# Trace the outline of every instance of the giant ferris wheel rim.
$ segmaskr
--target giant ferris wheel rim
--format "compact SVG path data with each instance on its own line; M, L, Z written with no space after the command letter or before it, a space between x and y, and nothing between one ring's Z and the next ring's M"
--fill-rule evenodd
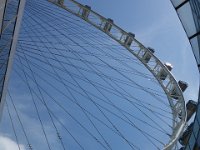
M74 8L71 8L64 5L64 0L47 0L50 2L60 7L82 19L88 23L92 25L99 30L103 32L113 39L125 48L138 59L139 59L142 64L151 72L158 82L164 91L168 99L170 107L171 107L173 119L173 131L171 135L170 134L170 139L168 143L164 146L163 150L168 150L172 149L183 132L183 131L185 127L187 115L186 112L185 102L183 94L183 92L180 87L177 81L172 74L168 69L165 64L164 64L155 56L151 50L147 48L135 38L135 35L129 32L127 32L115 24L114 23L112 19L108 19L99 14L91 9L89 6L85 5L85 6L81 4L74 0L68 0L66 1L70 2L77 7L77 10L74 10ZM151 60L153 60L155 64L153 67L149 65L149 62L145 61L144 56L147 53ZM167 84L163 82L165 79L164 80L160 78L160 73L161 71L165 72L167 76L168 81ZM115 28L120 34L121 32L120 38L115 37L111 32L110 32L112 28ZM100 24L95 23L92 19L88 18L91 14L96 17L100 20ZM135 50L131 48L131 46L132 42L140 47L140 50L136 52ZM175 95L172 94L173 90L175 90Z

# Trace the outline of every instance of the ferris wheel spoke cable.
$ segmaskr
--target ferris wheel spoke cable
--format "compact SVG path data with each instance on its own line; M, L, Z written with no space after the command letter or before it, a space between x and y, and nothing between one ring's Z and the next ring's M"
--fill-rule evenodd
M74 97L73 99L75 99Z
M37 105L32 92L28 79L25 73L24 75L27 85L28 89L31 96L31 99L33 103L37 116L41 126L44 137L45 140L49 150L51 150L51 148L48 137L47 138L47 134L45 130L44 124L41 118ZM21 62L21 59L18 60Z
M176 141L178 137L182 131L185 121L185 112L184 99L181 91L172 75L168 72L172 79L173 80L170 80L171 83L175 83L174 85L178 87L176 88L179 92L180 97L179 98L180 102L179 104L174 101L174 102L181 107L173 109L174 108L174 104L173 104L171 99L167 90L164 86L162 82L160 82L161 85L166 93L168 97L168 99L174 113L175 114L177 113L177 111L181 110L181 114L183 119L178 120L176 115L173 115L173 116L175 120L176 118L177 122L175 121L173 124L174 127L178 127L176 129L174 128L174 131L169 142L165 147L165 149L168 148L173 147L173 145ZM101 21L107 21L105 22L110 23L105 18L87 8L87 7L80 4L73 0L67 1L70 2L80 10L78 13L77 10L74 10L67 6L67 7L62 6L58 4L57 5L65 9L69 12L81 18L94 26L100 30L104 31L103 30L102 27L101 27L92 20L91 19L84 16L81 16L80 11L81 11L83 10L84 11L90 15L90 13L100 19L101 23L103 22ZM108 33L110 32L109 30L107 34L109 35L109 36L117 41L118 40L114 37L113 33ZM115 24L111 23L111 28L113 24L115 28L116 27L117 27L119 31L124 32L122 29L118 28ZM146 68L150 67L149 70L153 73L158 80L159 82L159 80L155 74L156 73L151 71L153 70L150 70L151 67L154 67L150 65ZM160 63L158 59L153 55L152 56ZM136 40L134 39L134 42L141 44ZM135 55L137 55L132 52L127 48L129 51ZM119 41L120 44L123 44L122 41ZM142 44L141 46L145 49L146 49ZM162 66L163 68L163 64L159 64ZM127 35L126 31L125 34Z
M99 131L90 118L87 113L85 113L84 109L83 112L89 121L101 137L108 147L110 150L111 148L111 147L105 139L100 131ZM60 78L60 76L55 70L52 66L51 64L51 69L52 67L53 71L55 74L63 84L62 78ZM68 88L65 88L75 101L78 102L76 98ZM48 65L49 64L50 64L49 60L44 56L43 52L40 52L40 53L43 57ZM51 54L56 58L55 55L52 54L52 52L49 51L50 55ZM63 66L64 67L62 63L59 61L59 64ZM107 149L104 145L103 147L106 149ZM32 74L34 77L33 71ZM24 56L26 57L25 53ZM36 79L35 82L37 83ZM56 60L58 61L57 58ZM31 67L30 69L32 70ZM24 54L24 51L23 52ZM38 84L37 85L38 87Z
M38 67L39 67L39 66L38 65Z
M77 61L83 62L88 64L92 64L96 66L98 66L104 68L110 68L107 65L99 63L97 63L94 61L85 60L80 58L73 57L66 55L54 53L52 52L55 56L57 56L61 58L65 58ZM148 79L150 79L150 77L144 75L143 76L141 72L135 72L138 70L134 71L136 70L132 70L121 68L116 66L115 68L120 71L125 73L129 73L130 75L134 75L142 77ZM40 52L46 52L38 48L35 48L23 46L24 47L28 50L26 50L27 53L31 53L35 55L41 55L37 53ZM46 56L46 58L50 59L55 61L55 59L49 56ZM66 64L68 63L65 61L60 61L62 62Z
M44 91L45 91L45 90L44 89ZM108 109L107 108L107 110L108 110ZM91 114L91 113L90 112L90 114ZM124 119L124 121L125 121L125 120Z
M48 111L52 114L51 115L57 120L55 121L59 121L58 122L64 129L74 140L81 148L82 150L83 148L80 144L71 133L70 131L69 133L69 131L65 126L58 118L59 117L56 117L54 113L49 109ZM17 72L14 68L14 70L16 73L22 80L25 84L27 84L25 80L20 74L19 72L18 74L18 70ZM32 89L33 93L37 96L38 100L39 98L42 104L43 103L41 99L41 96L40 98L36 92L35 92L33 88ZM32 150L32 146L28 147ZM28 73L27 76L29 76ZM19 118L21 121L20 117ZM58 136L60 136L59 134ZM63 142L62 144L64 144Z
M114 127L116 131L118 131L121 136L125 139L124 135L119 131L119 130L113 123L105 114L101 109L94 101L84 89L77 80L73 77L62 63L58 60L57 59L53 54L54 57L58 62L65 70L69 75L71 78L78 86L84 93L87 97L94 105L97 109L98 110L100 111L102 115L107 119L105 120L108 120L113 127ZM72 96L75 101L77 101L75 97L73 95L70 90L67 89L67 90L71 96ZM133 149L135 148L126 140L127 144ZM51 53L50 50L49 53ZM97 129L96 127L95 129Z
M114 130L98 118L94 116L94 115L84 108L80 106L81 105L77 103L78 106L83 109L94 118L100 122L107 127L116 134L120 136L118 132ZM54 97L50 96L48 92L46 92L46 90L41 87L40 87L43 91L45 93L56 103L59 107L65 111L65 113L69 115L69 113L62 105L63 104L59 104L55 99L56 98L52 98ZM59 121L59 124L60 122L62 126L66 128L64 124ZM66 96L67 98L67 95L66 95L60 91L59 92ZM84 130L85 129L87 128L83 127L82 123L81 126L81 128L82 126ZM92 133L88 132L88 130L85 130L90 134ZM54 116L55 118L55 114L51 114ZM74 118L71 114L70 115L70 116ZM17 74L20 76L18 72ZM70 99L69 96L68 99ZM70 100L73 101L73 99ZM15 71L17 72L16 69ZM95 137L94 139L96 139ZM53 85L52 86L53 88ZM80 125L80 122L79 123Z
M14 101L8 89L8 93L9 99L10 100L15 112L17 116L17 120L18 120L22 129L24 135L27 143L30 150L32 150L32 146L29 139L26 131L22 121L19 113L16 106Z
M50 15L51 16L52 13L48 14L50 13L45 14L47 15L46 17L47 19ZM81 27L79 23L78 25L80 27ZM117 53L118 53L118 51L114 51ZM69 28L72 29L74 28ZM41 9L41 11L42 11L42 10ZM36 13L36 15L37 15L37 14ZM66 21L66 18L65 19ZM67 27L68 27L68 26L67 25ZM86 27L86 29L87 29L87 28ZM79 28L79 30L80 30L80 29ZM90 32L90 34L91 34L91 33ZM94 33L94 35L95 35L95 34ZM104 37L105 37L105 36L104 35ZM90 42L90 44L91 44L91 43ZM122 53L121 52L121 54L122 54ZM133 59L134 59L134 58L133 57ZM140 63L140 65L141 65L141 64Z
M78 123L81 127L87 131L87 134L88 132L90 136L91 135L95 140L102 145L103 145L104 149L106 147L93 135L92 135L93 134L89 132L86 128L87 127L84 127L79 121ZM67 112L68 116L69 115L74 119L74 117L70 114ZM77 121L77 119L75 119L76 123ZM64 109L65 111L66 113L66 109ZM60 104L59 106L61 106ZM44 91L45 91L45 90L44 89ZM63 106L62 107L63 109ZM55 116L55 115L54 114L54 116ZM119 136L120 136L120 135L119 134Z
M92 98L90 98L90 97L84 89L85 88L82 88L80 84L79 85L78 81L75 80L76 83L78 83L78 85L84 92L88 97L88 98L94 102ZM127 119L128 120L132 123L134 124L132 125L136 126L134 127L138 129L138 127L125 116ZM81 71L76 68L77 71L81 74L83 75L81 76L85 76L80 72ZM73 63L71 61L67 59L69 63L70 61L71 65ZM156 147L156 143L155 145L151 140L152 144L154 144ZM70 75L73 79L74 80L73 76ZM64 68L66 67L61 64ZM119 130L116 128L115 126L116 130ZM152 139L147 138L150 140ZM57 59L56 56L55 58ZM88 64L87 66L89 67ZM86 76L85 78L87 79ZM94 86L93 83L92 85ZM101 109L100 111L102 112ZM124 115L123 112L122 114ZM110 100L109 102L111 102ZM50 51L49 50L49 52L50 52ZM84 63L84 62L83 61L83 63ZM67 71L67 70L66 69L66 71ZM95 104L96 104L96 103L95 102ZM104 114L104 116L105 116L105 115ZM109 122L110 122L110 121L109 120ZM113 123L113 125L114 125L114 124ZM142 133L143 133L143 132L142 131ZM120 134L121 134L121 133L120 132ZM122 136L123 136L123 135L122 134ZM146 137L146 136L145 135L145 137Z
M119 56L115 58L118 59L121 61L127 62L128 63L133 62L138 65L141 66L142 66L138 61L136 58L130 58L133 56L129 57L131 56ZM21 36L19 40L18 40L21 45L22 43L24 47L27 47L32 48L36 46L31 43L39 42L40 44L40 41L36 41L32 40L32 41L23 40ZM98 55L96 56L110 58L109 56L105 54L101 54L92 52L92 55ZM87 52L77 51L73 51L74 53L78 53L82 55L89 56L87 55L91 56L91 54L85 53ZM70 49L58 48L57 49L63 52L66 52L71 53L72 51ZM73 45L69 43L70 44L61 43L65 46L74 47L78 45ZM90 45L99 46L104 45L106 44L92 44ZM39 45L36 47L43 48L44 48L44 46ZM116 48L113 48L110 50L112 51L116 50ZM56 42L51 42L51 44L57 44ZM53 47L46 46L49 47L47 48L53 49ZM50 44L49 42L42 42L45 43ZM86 47L90 47L88 44L87 46L83 46ZM117 48L118 50L121 48L119 47ZM120 52L119 53L119 55L121 55ZM107 47L108 46L104 47L107 48ZM111 44L110 46L112 46ZM102 48L104 48L103 46Z
M75 42L73 39L70 38L65 36L65 35L63 35L63 33L59 33L67 38L72 41L73 43L75 43L83 49L87 51L85 48L82 47L81 46L81 45ZM156 96L154 94L147 91L146 92L150 93L151 95ZM49 24L50 27L55 28L53 26ZM137 84L135 84L142 88L140 85ZM162 101L160 99L158 100L159 102ZM38 21L34 19L35 21ZM106 63L107 65L110 65ZM132 80L132 82L135 82ZM30 15L29 17L31 17ZM145 91L145 89L143 89ZM116 69L115 70L117 71ZM102 60L100 59L102 61ZM166 104L168 106L168 105ZM38 17L39 17L39 16ZM48 24L48 23L47 23ZM95 56L94 56L95 57ZM105 63L105 62L104 62ZM121 74L122 75L122 74ZM124 76L124 75L123 75Z
M72 59L72 60L83 61L86 63L91 64L98 66L105 66L101 64L95 64L95 61L94 63L89 61L76 58L67 56L68 55L62 55L61 57ZM32 48L24 46L22 47L25 47L27 50L25 52L34 54L35 55L39 55L39 56L41 55L37 53L39 52L35 52L33 51L45 52L36 48ZM117 68L118 70L123 72L131 74L131 75L135 75L143 77L139 74L135 74L135 73L126 69ZM158 93L158 91L152 89L147 87L144 88L151 90L157 95L164 98L165 97L160 94L162 93ZM55 61L56 60L51 57L47 56L44 58L47 58ZM124 84L129 84L126 82L124 82ZM63 62L66 64L69 64L65 62ZM130 83L129 85L133 87ZM58 56L57 54L54 55ZM104 67L107 68L107 66ZM148 78L146 77L144 77L144 78Z
M49 109L43 95L42 94L42 93L38 87L38 82L36 80L32 70L30 67L31 66L29 66L31 73L33 77L35 84L36 82L37 88L41 97L43 103L45 107L46 108L51 121L51 123L52 123L57 135L61 145L64 150L65 150L65 147L62 140L60 136L60 133L59 133L54 121L51 115L48 110L49 110ZM24 54L25 59L27 60L26 56ZM28 84L27 82L28 87L30 87L30 85L28 85L29 83ZM20 57L19 60L21 63Z
M113 44L100 43L96 44L97 43L92 43L88 44L88 43L84 45L81 46L86 47L88 47L92 45L95 46L104 46L104 48L108 48L109 46L113 48L111 48L109 49L117 54L119 54L119 56L115 58L118 58L119 60L127 62L128 61L132 62L134 61L137 65L142 66L142 64L138 62L139 61L135 58L131 58L132 56L125 55L125 54L120 52L120 51L124 51L124 48L118 46L118 47L114 46L116 45L113 46ZM28 42L27 37L25 37L21 36L19 40L18 40L19 42L25 44L23 45L35 46L31 43L34 42L39 42L40 44L40 41L33 41L35 40L29 41ZM72 47L77 46L77 45L69 43L65 44L67 43L62 43L62 45ZM105 54L100 54L92 52L94 53L94 54L98 56L98 55L100 56L109 57L109 56ZM86 55L91 55L87 53L85 53L87 52L78 51L78 53ZM57 48L62 51L67 51L66 49ZM56 44L58 43L51 41L53 42L50 42L52 44ZM49 43L49 42L43 41L43 43ZM68 49L68 52L72 52L70 51ZM41 48L43 47L41 46L40 46ZM116 47L117 48L117 52L116 49ZM53 47L48 47L51 48ZM33 30L35 30L34 28ZM74 52L76 52L75 50Z
M27 52L27 51L28 50L24 51ZM46 58L45 56L44 58ZM31 53L31 52L30 51L30 53ZM37 52L37 54L38 54L38 53ZM30 56L30 55L29 54L29 56ZM51 66L52 66L52 65L51 64ZM90 80L90 82L91 82L91 81ZM132 87L133 87L133 86L132 85Z
M144 73L139 73L142 75L144 75ZM92 40L91 38L90 40ZM69 28L69 27L68 26L68 28ZM72 29L72 28L71 27L71 29ZM38 35L38 37L39 37L39 36ZM91 43L90 42L90 44L91 44ZM133 68L132 67L132 69L133 69Z
M100 100L102 100L101 98L95 96L96 99L97 98ZM93 96L95 95L92 95L92 92L91 94L88 90L87 92L89 93ZM71 87L69 87L73 89L74 92L76 90L74 89ZM104 101L104 102L108 104L109 103L103 100ZM36 66L36 68L40 67L41 66ZM54 76L53 75L53 77L54 77ZM68 81L68 83L69 83L69 82ZM67 85L68 85L68 84L67 83Z
M48 95L50 94L45 91L47 90L45 90L41 87L40 87L46 94L53 99L55 100L53 101L57 101L53 98L52 98L53 97ZM108 111L116 116L118 116L112 112L104 107L100 105L97 103L98 105L104 109L108 110ZM98 121L100 120L96 117L91 113L87 110L84 111L86 111L96 119L97 119ZM144 123L149 124L147 122L143 122L145 121L138 118L136 119L139 120ZM133 115L126 112L127 111L121 110L123 111L130 115L130 116L134 116ZM59 91L61 93L64 95L65 95L66 98L68 96ZM106 124L102 121L100 121L101 123ZM106 125L106 126L112 130L111 128ZM72 87L72 90L75 91L77 90L74 90ZM76 104L79 106L80 106L78 103ZM46 79L45 82L48 82ZM78 91L76 92L80 94ZM52 87L54 87L53 84ZM73 101L73 100L74 99L70 100ZM58 105L62 106L59 104L58 104ZM159 128L158 131L160 131ZM71 90L71 87L69 87L70 88ZM69 96L68 98L70 99ZM50 82L49 84L51 84ZM119 118L121 118L120 116ZM155 126L154 128L156 128ZM134 117L135 119L135 116Z
M128 93L115 82L114 82L116 86L120 88L123 92L127 93L131 98L135 98L131 95L128 94L130 93ZM117 90L117 92L121 94L122 96L123 94L122 95L121 92ZM99 72L99 71L96 67L95 69ZM111 84L109 85L113 88L114 88ZM90 65L89 67L87 63L88 68L90 68ZM126 99L126 97L123 98ZM129 101L128 98L127 100ZM137 108L135 105L134 106ZM72 64L72 63L71 62L71 64ZM105 82L106 82L106 81L105 80ZM141 102L141 104L142 104L142 103ZM147 109L148 109L148 108L147 107ZM151 111L152 113L152 110Z
M16 131L16 130L12 116L8 105L8 102L7 101L5 102L6 106L7 112L9 116L11 123L13 132L14 132L15 139L17 144L18 150L21 150L19 143L18 137Z
M32 65L35 65L35 68L38 69L42 67L37 65L36 65L32 62ZM141 104L135 103L135 105L137 105L142 107L144 106L139 105ZM90 93L93 97L95 95L93 94L88 91L86 92ZM102 99L96 96L95 97L97 98L101 100L102 100ZM48 69L47 71L46 69L45 72L49 73ZM55 78L55 73L54 75L53 73L54 76L50 75ZM71 84L73 83L71 83L67 81L68 82L67 86L69 83ZM44 70L46 68L42 68L44 72ZM112 93L115 94L116 95L116 93ZM117 96L121 96L119 95L118 95ZM166 117L168 118L167 115ZM72 88L71 86L70 88ZM106 102L105 100L104 102ZM148 103L147 105L149 105ZM73 74L73 76L74 76L74 75ZM63 80L64 82L64 79ZM65 79L65 81L66 81L66 80ZM74 89L73 90L74 92ZM164 110L163 109L163 111L164 111Z
M124 53L121 47L117 47L111 40L107 42L101 42L98 37L105 38L105 35L101 36L99 32L95 32L94 28L88 29L86 25L82 23L83 21L78 18L74 18L73 15L61 16L63 10L57 8L55 12L51 12L53 7L50 7L42 2L30 1L27 6L28 12L24 13L29 19L25 21L25 25L19 40L19 48L16 61L23 67L23 76L30 92L32 99L34 99L34 95L41 101L53 122L53 118L59 122L54 113L52 113L50 106L47 106L43 97L43 94L53 97L37 83L42 80L69 100L75 103L83 113L94 128L100 137L96 137L95 133L92 133L69 112L63 109L75 122L105 149L112 149L112 147L106 139L103 134L93 121L94 119L110 129L113 132L125 140L131 149L139 149L138 147L129 141L112 121L106 113L109 113L135 128L156 148L159 149L155 141L165 146L163 142L137 126L130 118L142 121L128 112L117 106L113 103L108 95L106 95L106 90L113 91L112 93L122 99L127 101L135 108L139 110L147 117L149 122L143 120L143 123L168 135L170 134L166 131L150 117L149 118L148 113L151 113L171 128L174 128L166 122L163 118L165 115L155 111L153 105L141 101L123 88L123 86L134 84L130 87L136 87L142 90L160 103L161 102L169 108L169 104L166 104L161 97L163 96L147 87L145 87L140 85L127 75L136 75L147 80L150 76L144 74L138 70L131 67L128 63L130 57ZM109 123L109 125L82 106L74 93L77 93L92 103L101 114ZM50 77L55 81L62 84L68 93L68 95L62 92L40 75L40 73L44 73ZM94 81L86 76L86 72L91 73L99 78L107 84L105 87L98 81ZM81 85L82 81L91 86L101 95L101 97L87 90ZM101 67L106 70L108 68L117 73L117 77L114 78L106 74L101 72ZM103 57L103 55L117 62L121 66L111 66ZM114 108L113 112L107 106L97 102L93 99L94 97ZM51 42L51 38L64 47L63 51ZM59 75L61 72L67 74L71 81L68 81ZM83 55L87 55L88 57L97 59L97 62L89 60L83 57ZM33 89L27 79L29 79L36 85L37 89ZM63 43L62 38L65 38L73 44ZM61 32L61 28L69 32L68 36ZM66 68L68 66L77 72L71 72ZM33 39L36 38L40 41L39 46L34 46L38 41ZM115 52L116 49L121 49L115 53L116 56L110 54L110 52ZM61 23L57 23L53 21L56 17ZM93 52L89 51L89 48L95 49L97 52ZM43 128L43 133L46 138L47 145L49 144ZM122 50L124 58L120 57L120 52ZM141 51L141 47L134 47L139 51ZM41 119L40 123L42 128L44 127ZM45 69L45 65L52 69ZM77 30L71 26L73 25L78 28ZM82 66L78 66L79 62L83 64ZM82 50L82 52L77 50L78 48ZM44 66L39 66L39 64L44 64ZM153 78L153 82L158 83ZM50 99L54 102L54 97ZM143 112L143 108L148 112ZM94 31L91 35L88 33ZM70 56L64 55L70 53ZM45 16L44 20L41 15ZM78 35L79 32L84 34ZM82 44L78 42L82 40ZM76 48L72 49L72 45ZM137 64L137 60L133 63ZM103 49L106 48L109 52ZM44 32L50 32L47 34ZM34 72L37 70L38 73ZM77 41L73 39L74 37ZM120 76L122 80L119 79ZM154 127L151 123L155 125Z
M147 76L148 75L143 74L140 72L136 71L138 75L143 76L146 78L151 78ZM86 59L85 61L89 63L88 59L87 61ZM95 64L95 62L93 62L91 63ZM61 56L64 57L68 57L66 56ZM120 67L119 70L122 70ZM126 71L130 71L128 70L123 70ZM57 54L55 55L60 55L58 54ZM100 64L99 64L97 65L102 65ZM134 72L132 71L131 71L129 72ZM73 59L75 59L74 57ZM105 65L104 64L104 66L105 66ZM132 70L133 70L133 69L132 68ZM135 72L135 74L136 74L136 73Z
M60 136L60 134L53 119L51 113L50 115L49 111L47 111L50 118L51 122L52 123L57 135L63 149L64 150L65 150L65 147L62 140ZM49 109L42 94L39 88L36 88L39 90L42 100L43 103L46 109L49 110ZM33 75L34 80L38 87L38 82L37 84L35 77Z
M88 39L91 41L94 39L90 38ZM68 28L72 29L74 28L70 28L68 25ZM91 43L87 43L91 45L93 44ZM81 40L84 40L82 37ZM122 55L122 53L119 54ZM141 71L140 74L142 74ZM145 75L144 72L143 75ZM132 67L131 69L133 69ZM95 40L95 42L96 42L96 41ZM99 44L100 44L100 43L99 42ZM115 57L115 59L116 59L116 58Z
M38 5L39 3L36 4L37 7L33 7L33 4L32 6L28 5L27 4L27 9L28 7L30 11L30 9L33 10L38 10L39 8L40 12L44 12L42 13L47 15L45 16L49 18L49 16L54 16L55 19L55 16L57 20L66 21L66 23L70 23L69 22L74 25L77 26L77 22L79 23L82 21L78 18L75 19L73 15L73 14L68 13L67 15L66 12L64 17L63 14L64 11L60 9L52 9L47 6L43 7L40 7L43 5ZM82 27L86 27L87 26L83 24L81 25L79 24L78 26ZM37 17L37 15L36 11L32 11L32 14L36 15ZM96 31L93 27L93 30L91 30L92 32L97 33L97 29ZM83 30L87 32L88 31L86 28ZM59 12L56 10L60 10ZM52 19L51 17L50 20Z
M24 70L24 68L22 68L22 70L24 77L25 82L28 88L30 93L31 93L32 101L33 101L36 112L38 112L38 109L36 101L34 98L33 94L33 90L32 90L31 86L28 81L28 75ZM48 138L44 128L45 128L43 124L42 122L41 124L41 119L39 113L36 115L38 115L38 119L41 125L42 130L46 141L49 149L51 149L50 146ZM72 136L72 135L69 131L68 132L73 138L76 142L78 141ZM20 65L22 65L24 67L22 64L22 62L20 58L18 59L20 63ZM26 66L30 69L28 70L31 70L30 65ZM44 104L45 106L45 102L44 101L40 101ZM78 143L78 144L83 150L82 146ZM26 57L25 59L24 57L25 61L27 61ZM35 82L34 78L32 81ZM49 112L49 109L46 110ZM41 100L41 96L40 94L40 98ZM29 64L28 61L27 64ZM33 76L33 75L31 72L32 76ZM38 95L37 96L38 98Z
M126 56L122 53L119 52L121 51L117 52L120 56L116 57L116 59L120 59L118 60L126 62L128 63L133 62L138 65L141 66L142 66L142 64L138 62L139 61L135 58L130 58L133 56ZM26 38L22 37L19 37L21 38L17 41L21 43L19 44L23 44L23 46L30 47L34 47L36 46L31 43L39 42L40 44L40 41L36 41L32 40L31 41L23 40ZM108 48L108 46L112 46L112 44L109 44L107 45L103 43L104 44L91 44L83 45L83 47L90 47L91 45L96 46L102 46L102 48ZM93 55L96 55L100 57L106 57L111 58L108 55L104 54L103 54L92 52ZM92 55L85 52L79 51L73 51L74 53L78 53L82 55L86 55L87 57L87 55L91 56ZM66 52L71 53L72 51L68 49L58 48L57 49L63 52ZM65 44L66 43L62 43L62 45L71 47L75 47L78 45L73 45L69 43ZM120 50L119 44L118 47L113 47L111 50L112 51L116 51L116 48L119 50ZM51 44L49 43L54 44L58 44L55 42L42 42L44 43ZM43 48L44 48L44 46L39 45L36 47ZM52 47L46 46L51 49L54 47ZM122 50L124 51L124 49L120 49ZM26 39L28 38L27 36Z

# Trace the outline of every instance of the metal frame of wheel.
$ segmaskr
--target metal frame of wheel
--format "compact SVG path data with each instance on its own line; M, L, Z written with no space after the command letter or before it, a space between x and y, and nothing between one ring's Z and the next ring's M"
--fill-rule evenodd
M92 10L89 6L85 6L73 0L65 0L71 5L67 6L65 5L63 0L47 0L50 2L81 18L101 31L105 33L124 47L140 61L155 77L166 94L172 111L173 119L173 131L171 135L170 134L170 139L168 143L164 146L163 150L171 150L174 146L182 133L186 124L186 116L187 118L185 103L182 91L178 83L173 76L170 71L152 52L152 51L147 48L137 40L135 39L134 34L125 31L116 25L114 23L112 19L108 19L104 17ZM163 80L161 77L161 72L166 74L166 78ZM116 32L112 32L113 29ZM135 50L134 47L138 47ZM149 60L147 62L147 56ZM135 45L133 46L130 45Z
M1 9L4 9L4 11L2 15L2 17L0 21L2 21L1 25L2 25L0 33L0 36L9 25L14 22L13 32L13 36L11 40L10 49L9 54L7 60L8 60L6 69L5 73L0 72L2 73L0 74L4 74L1 78L0 80L3 81L2 90L0 96L0 121L1 121L3 113L4 103L5 105L7 91L8 87L8 83L10 74L12 68L14 53L15 55L16 47L17 43L18 35L19 32L22 19L24 8L26 0L20 0L18 4L18 9L15 16L6 24L8 25L3 26L4 21L3 18L5 16L5 12L8 1L9 0L3 1L1 2L5 2L5 4L4 6L3 4ZM8 44L3 48L5 48L10 45ZM6 64L5 62L4 66ZM0 39L1 41L1 37ZM7 42L9 43L9 41ZM2 52L2 49L1 50Z

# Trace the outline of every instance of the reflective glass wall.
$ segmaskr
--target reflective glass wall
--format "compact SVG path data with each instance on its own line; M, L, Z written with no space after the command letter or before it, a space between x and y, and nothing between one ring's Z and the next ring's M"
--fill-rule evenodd
M200 0L171 0L172 4L173 4L182 23L184 28L192 47L194 55L195 55L196 61L199 68L200 70ZM191 134L187 143L185 147L183 147L183 149L190 150L200 150L200 100L199 98L198 104L197 111L194 122L193 127L192 134Z
M189 40L190 40L191 46L192 46L195 57L198 64L199 66L200 62L199 48L200 46L200 23L199 19L200 15L200 0L171 0L175 8L182 23L187 35Z

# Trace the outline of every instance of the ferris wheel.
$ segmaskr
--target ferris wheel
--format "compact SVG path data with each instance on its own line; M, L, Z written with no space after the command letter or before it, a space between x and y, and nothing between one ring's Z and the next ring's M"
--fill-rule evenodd
M154 48L146 47L136 39L133 33L125 31L114 23L112 19L104 17L92 10L90 6L83 5L73 0L54 0L44 1L28 0L26 4L15 60L6 103L8 115L11 121L12 127L20 149L20 140L28 144L29 149L70 149L138 149L166 149L164 150L176 149L177 142L184 130L188 118L183 93L188 86L186 82L182 81L177 82L171 72L173 66L169 63L163 63L154 55L155 51ZM18 102L24 103L25 107ZM15 129L20 128L21 132Z

